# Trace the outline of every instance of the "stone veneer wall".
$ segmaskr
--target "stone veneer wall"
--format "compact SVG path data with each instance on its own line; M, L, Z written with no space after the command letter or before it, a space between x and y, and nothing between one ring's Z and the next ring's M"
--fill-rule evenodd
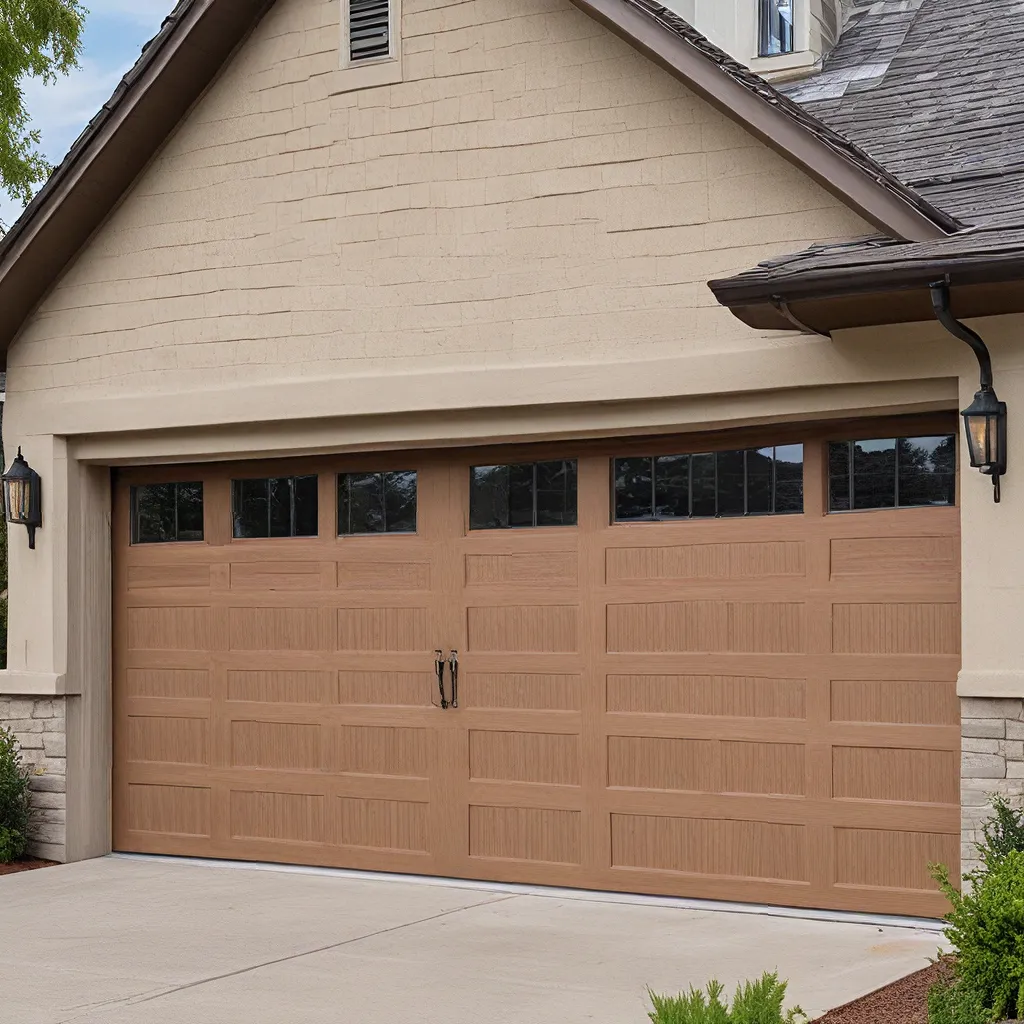
M990 813L990 796L1001 794L1011 799L1024 797L1024 700L1015 698L961 698L962 754L961 784L962 800L962 871L967 872L980 866L975 845L981 837L981 826Z
M66 807L66 732L65 699L61 697L25 697L0 695L0 724L13 730L22 750L24 761L33 771L31 783L32 799L36 811L34 840L29 851L32 855L59 861L65 861Z

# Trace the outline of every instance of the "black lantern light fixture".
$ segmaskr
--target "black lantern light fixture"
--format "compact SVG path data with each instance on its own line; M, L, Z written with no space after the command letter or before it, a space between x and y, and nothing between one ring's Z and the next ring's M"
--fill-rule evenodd
M1000 501L1000 480L1007 468L1007 404L999 401L994 389L990 354L984 341L980 336L953 317L950 308L949 277L943 281L934 283L930 286L933 308L937 318L947 331L970 346L978 359L980 370L980 387L971 405L962 413L971 465L993 479L995 503Z
M35 530L42 525L41 506L41 481L39 475L28 465L19 447L18 453L11 466L2 476L6 514L9 523L26 526L28 530L30 550L35 548Z

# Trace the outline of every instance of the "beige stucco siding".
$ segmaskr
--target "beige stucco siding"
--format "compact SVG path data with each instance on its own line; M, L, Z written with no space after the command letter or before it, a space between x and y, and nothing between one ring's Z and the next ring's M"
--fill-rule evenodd
M628 362L792 344L790 337L759 337L716 305L704 282L805 243L866 232L867 226L828 193L565 0L475 0L455 5L439 0L404 0L402 83L352 92L356 72L340 68L338 0L280 0L55 288L14 345L9 361L14 404L34 401L40 413L51 404L157 392L165 395L297 379L399 374L460 368Z

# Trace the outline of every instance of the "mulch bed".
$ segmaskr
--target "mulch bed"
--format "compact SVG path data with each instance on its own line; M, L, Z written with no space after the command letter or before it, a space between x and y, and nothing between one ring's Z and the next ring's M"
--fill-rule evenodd
M0 876L4 875L53 866L56 862L34 858L28 858L7 864L0 863Z
M814 1024L927 1024L927 994L933 984L948 974L950 968L944 963L939 962L857 1000L831 1011L817 1020Z

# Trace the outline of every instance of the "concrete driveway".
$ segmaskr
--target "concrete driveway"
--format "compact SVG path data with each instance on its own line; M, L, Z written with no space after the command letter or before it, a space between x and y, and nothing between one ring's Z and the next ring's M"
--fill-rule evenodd
M717 975L726 984L776 968L791 981L791 995L813 1016L921 967L937 950L941 937L932 931L756 916L624 902L615 897L520 894L397 881L157 861L110 858L0 878L0 1019L21 1024L389 1024L408 1021L426 1024L644 1024L646 986L670 992Z

